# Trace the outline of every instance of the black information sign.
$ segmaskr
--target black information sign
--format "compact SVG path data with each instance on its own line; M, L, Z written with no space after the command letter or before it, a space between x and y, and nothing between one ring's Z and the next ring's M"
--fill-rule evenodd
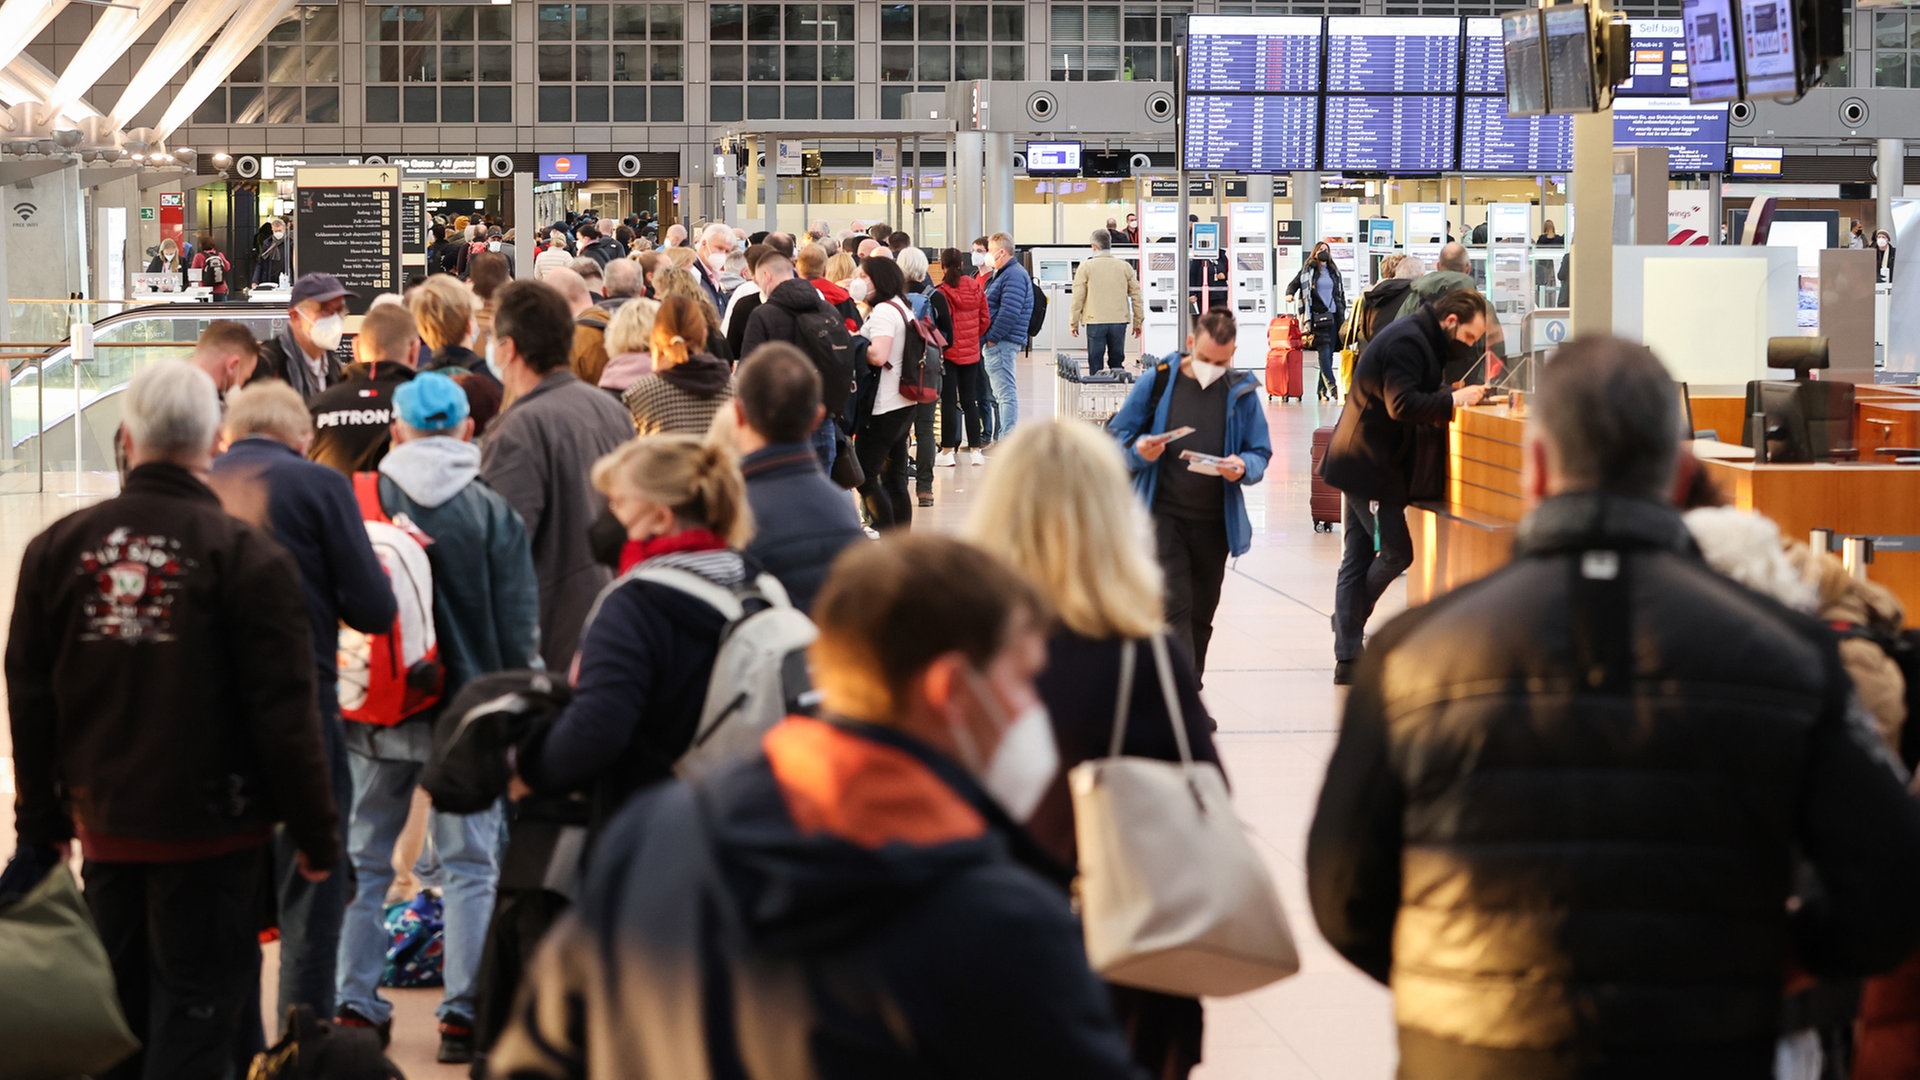
M399 236L398 185L387 187L302 186L298 190L294 222L296 233L295 253L298 275L319 272L332 273L357 296L349 300L349 311L361 315L378 293L399 291L401 267Z

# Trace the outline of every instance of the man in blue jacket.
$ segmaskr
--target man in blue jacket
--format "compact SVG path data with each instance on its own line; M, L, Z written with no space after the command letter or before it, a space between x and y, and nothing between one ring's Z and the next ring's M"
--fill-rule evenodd
M988 445L1010 436L1018 420L1017 355L1025 343L1033 308L1032 279L1015 255L1012 239L1005 232L993 234L989 241L989 262L992 272L985 285L990 321L982 336L981 348L997 413L994 429L985 433Z
M738 368L734 386L735 443L742 453L741 467L756 530L744 553L780 581L796 608L807 613L836 556L864 535L850 498L826 477L810 439L824 416L819 373L814 364L796 345L771 340L755 349Z
M270 381L243 388L229 397L224 429L230 448L213 466L214 484L230 509L252 518L264 496L264 523L295 559L312 631L316 696L335 798L344 821L351 791L337 687L337 641L340 622L366 633L386 630L395 618L395 601L387 578L370 545L351 490L343 475L303 457L313 437L309 413L298 392L285 383ZM349 889L344 860L325 881L311 882L297 871L293 842L282 832L275 842L275 873L281 943L277 1016L294 1004L307 1004L323 1017L334 1007L335 962ZM260 1036L257 1006L244 1019L249 1043Z
M1262 480L1272 451L1256 375L1232 367L1238 330L1231 311L1221 308L1202 314L1186 344L1187 351L1158 363L1151 377L1138 380L1110 427L1125 449L1135 487L1152 511L1159 557L1166 576L1168 622L1177 639L1189 649L1197 673L1203 673L1228 558L1243 555L1250 547L1252 531L1243 488Z
M537 581L524 522L505 499L479 480L480 452L472 443L468 396L451 378L437 372L420 374L394 391L393 447L379 464L381 508L396 522L406 520L433 540L425 547L433 574L433 616L446 678L443 702L480 674L539 666ZM383 917L384 899L394 877L390 854L407 818L413 790L432 751L432 718L423 714L387 728L355 722L346 733L354 787L348 848L357 881L340 950L339 1018L350 1025L373 1027L385 1034L393 1007L377 994L388 939ZM464 1063L472 1060L476 979L498 880L499 810L467 815L430 814L428 830L444 873L445 937L443 1000L438 1008L441 1063Z

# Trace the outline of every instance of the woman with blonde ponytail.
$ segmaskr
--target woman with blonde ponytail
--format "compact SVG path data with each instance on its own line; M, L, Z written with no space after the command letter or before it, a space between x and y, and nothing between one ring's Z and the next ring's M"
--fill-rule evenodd
M591 800L590 836L636 791L672 776L673 765L690 747L726 622L717 610L691 593L641 576L641 570L673 569L729 590L743 585L749 576L739 551L753 532L743 479L731 451L682 434L639 437L597 461L590 476L629 538L622 562L624 573L601 593L570 671L574 697L544 737L519 758L519 780L537 794L587 793Z
M717 411L732 398L730 365L699 348L706 334L703 315L696 303L686 296L671 296L660 302L651 334L652 372L638 376L622 396L632 414L638 434L701 434L707 432Z

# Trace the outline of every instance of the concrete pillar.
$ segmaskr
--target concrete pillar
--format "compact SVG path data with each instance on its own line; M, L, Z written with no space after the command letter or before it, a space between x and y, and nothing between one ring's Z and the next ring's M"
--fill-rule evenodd
M985 194L982 236L1004 231L1012 236L1014 224L1014 162L1013 137L1011 133L989 132L984 134L985 148Z
M767 165L760 170L764 191L763 202L763 228L769 232L779 231L778 217L780 193L780 178L778 174L778 146L776 140L764 138L755 140L756 150L765 152Z
M952 225L951 245L964 251L974 238L986 235L982 201L984 186L983 160L984 135L973 131L960 131L954 136L953 157L949 164L949 180L956 202L955 219Z
M1610 109L1596 113L1576 115L1573 119L1573 172L1569 178L1569 200L1577 233L1568 238L1572 330L1575 335L1610 332L1612 324L1612 265L1614 225L1613 113Z
M534 277L536 235L550 223L537 222L534 195L535 173L518 169L513 176L511 195L514 221L520 223L515 234L514 264L515 276L526 280Z
M1317 172L1299 172L1291 174L1289 187L1294 216L1302 222L1302 238L1305 249L1310 251L1320 238L1317 223L1317 208L1321 200L1321 174Z
M1272 175L1253 175L1246 177L1247 187L1247 200L1248 204L1266 203L1271 204L1273 200L1274 184Z
M1893 202L1904 197L1904 139L1879 139L1877 143L1877 228L1886 230L1893 236Z

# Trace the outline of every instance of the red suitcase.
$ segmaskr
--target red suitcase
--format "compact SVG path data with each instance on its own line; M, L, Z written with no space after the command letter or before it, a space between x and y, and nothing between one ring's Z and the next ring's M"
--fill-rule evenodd
M1342 519L1342 494L1330 486L1321 478L1321 467L1335 428L1330 426L1316 429L1311 435L1310 460L1311 467L1310 484L1310 515L1316 532L1330 532Z
M1269 348L1267 356L1265 387L1269 398L1279 397L1283 401L1298 401L1303 399L1303 345L1298 320L1292 316L1280 316L1270 322L1268 336Z

